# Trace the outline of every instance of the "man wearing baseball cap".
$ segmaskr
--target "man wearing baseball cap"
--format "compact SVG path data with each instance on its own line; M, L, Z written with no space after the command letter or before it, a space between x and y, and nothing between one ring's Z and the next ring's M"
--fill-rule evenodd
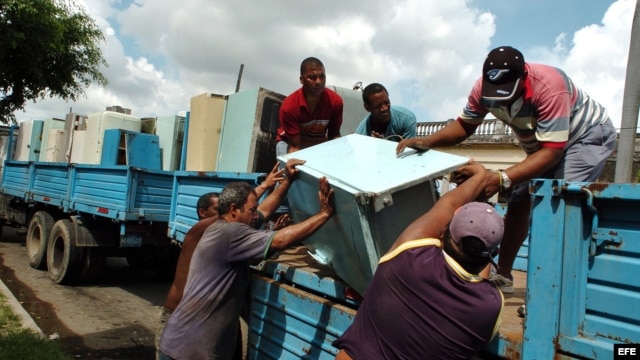
M474 84L465 107L456 120L430 136L405 140L398 144L396 151L401 152L407 147L423 150L435 147L454 145L463 141L473 134L487 114L491 114L511 128L527 155L523 161L503 170L487 172L487 183L483 194L488 198L499 192L506 197L508 204L505 220L505 235L501 246L497 273L491 278L504 293L513 293L513 280L511 272L518 251L528 234L531 200L528 191L529 180L536 178L551 178L590 182L597 180L614 148L616 137L616 131L604 108L583 91L574 85L570 78L560 69L546 65L526 62L521 52L511 46L501 46L490 51L484 62L482 75Z
M340 349L336 360L361 359L419 359L470 358L490 341L497 331L504 300L501 292L488 279L489 263L503 236L504 225L502 218L490 204L472 201L481 195L487 182L486 170L481 164L468 164L456 170L457 175L466 180L454 189L444 194L429 211L410 224L400 235L389 251L382 257L352 324L333 344Z

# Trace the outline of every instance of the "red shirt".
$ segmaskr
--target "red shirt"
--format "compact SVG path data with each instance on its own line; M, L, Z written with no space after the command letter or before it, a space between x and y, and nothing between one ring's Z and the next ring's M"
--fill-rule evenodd
M279 113L280 125L278 129L277 136L277 141L287 141L289 137L300 134L301 138L301 147L304 148L327 141L330 134L334 135L339 133L342 122L343 104L342 98L335 92L329 89L325 88L320 100L313 113L311 113L307 105L302 88L300 88L286 97L281 106Z

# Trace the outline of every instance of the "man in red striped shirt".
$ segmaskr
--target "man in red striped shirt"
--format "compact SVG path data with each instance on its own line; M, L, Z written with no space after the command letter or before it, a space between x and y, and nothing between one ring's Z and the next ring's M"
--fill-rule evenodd
M502 46L491 50L483 64L483 75L475 82L463 111L454 122L432 135L405 140L398 144L396 151L401 152L407 147L424 150L434 147L453 145L463 141L473 134L489 112L513 130L527 156L522 162L500 171L487 171L488 182L484 195L489 198L499 191L508 199L508 206L505 218L505 234L500 250L498 268L493 280L504 293L513 293L513 280L511 272L518 251L528 234L531 200L528 191L529 181L534 178L551 178L590 182L597 180L614 148L617 134L605 108L576 86L562 70L544 64L526 63L521 52L511 46Z

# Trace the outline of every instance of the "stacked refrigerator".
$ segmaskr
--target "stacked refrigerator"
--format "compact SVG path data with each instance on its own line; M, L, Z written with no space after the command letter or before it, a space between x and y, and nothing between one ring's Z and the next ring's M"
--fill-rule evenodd
M228 95L225 110L217 162L215 170L222 172L261 172L268 173L276 163L275 148L275 140L277 129L279 125L278 115L281 104L286 96L260 87L252 88Z
M80 134L74 144L74 137L77 131L81 131L84 135L85 122L87 121L87 116L85 115L74 113L70 113L65 115L65 123L60 146L61 151L58 151L55 155L55 162L63 162L67 163L71 162L75 162L82 159L72 159L72 149L76 147L82 148L76 152L77 156L81 156L84 145L84 138Z
M172 116L161 116L156 118L155 129L153 133L159 137L160 146L162 161L162 170L172 171L179 170L184 136L185 116L174 115Z
M206 93L191 97L189 120L187 138L187 149L185 170L190 171L215 171L222 126L225 103L225 96L221 95Z
M39 156L39 161L48 162L55 162L59 152L62 151L61 147L64 135L65 121L64 119L51 118L44 121L42 133L41 150Z
M75 130L73 137L74 144L72 148L71 157L74 162L86 164L100 164L102 157L105 130L110 129L119 129L140 132L141 128L141 119L131 115L110 111L104 111L98 113L90 114L84 124L84 129ZM81 138L84 138L84 144L80 146Z
M14 160L23 161L35 161L39 160L42 136L42 132L44 121L40 120L28 120L22 122L19 126L20 128L15 151L13 158Z

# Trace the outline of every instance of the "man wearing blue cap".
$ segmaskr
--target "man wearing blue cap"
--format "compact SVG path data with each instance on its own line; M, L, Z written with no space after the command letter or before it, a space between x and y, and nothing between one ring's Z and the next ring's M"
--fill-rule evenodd
M464 165L456 171L459 179L467 179L454 189L444 194L429 211L410 224L400 235L389 251L381 258L373 278L365 293L353 323L333 344L340 350L335 360L418 359L470 358L496 334L504 301L501 292L487 279L493 252L497 249L503 236L504 225L502 217L488 203L472 202L481 195L487 181L486 170L481 164Z
M505 218L505 237L500 248L499 267L492 279L503 293L514 293L511 271L518 251L528 234L531 202L527 187L532 178L547 178L591 182L596 181L613 151L617 133L604 108L583 91L575 86L569 77L560 69L543 64L527 63L519 50L508 46L502 46L492 50L484 61L483 74L474 84L465 107L457 119L441 130L429 136L405 140L398 144L396 151L401 152L407 147L423 150L460 143L472 135L488 113L511 128L528 156L521 162L501 171L487 171L487 185L484 192L487 199L499 191L507 198L508 206Z

